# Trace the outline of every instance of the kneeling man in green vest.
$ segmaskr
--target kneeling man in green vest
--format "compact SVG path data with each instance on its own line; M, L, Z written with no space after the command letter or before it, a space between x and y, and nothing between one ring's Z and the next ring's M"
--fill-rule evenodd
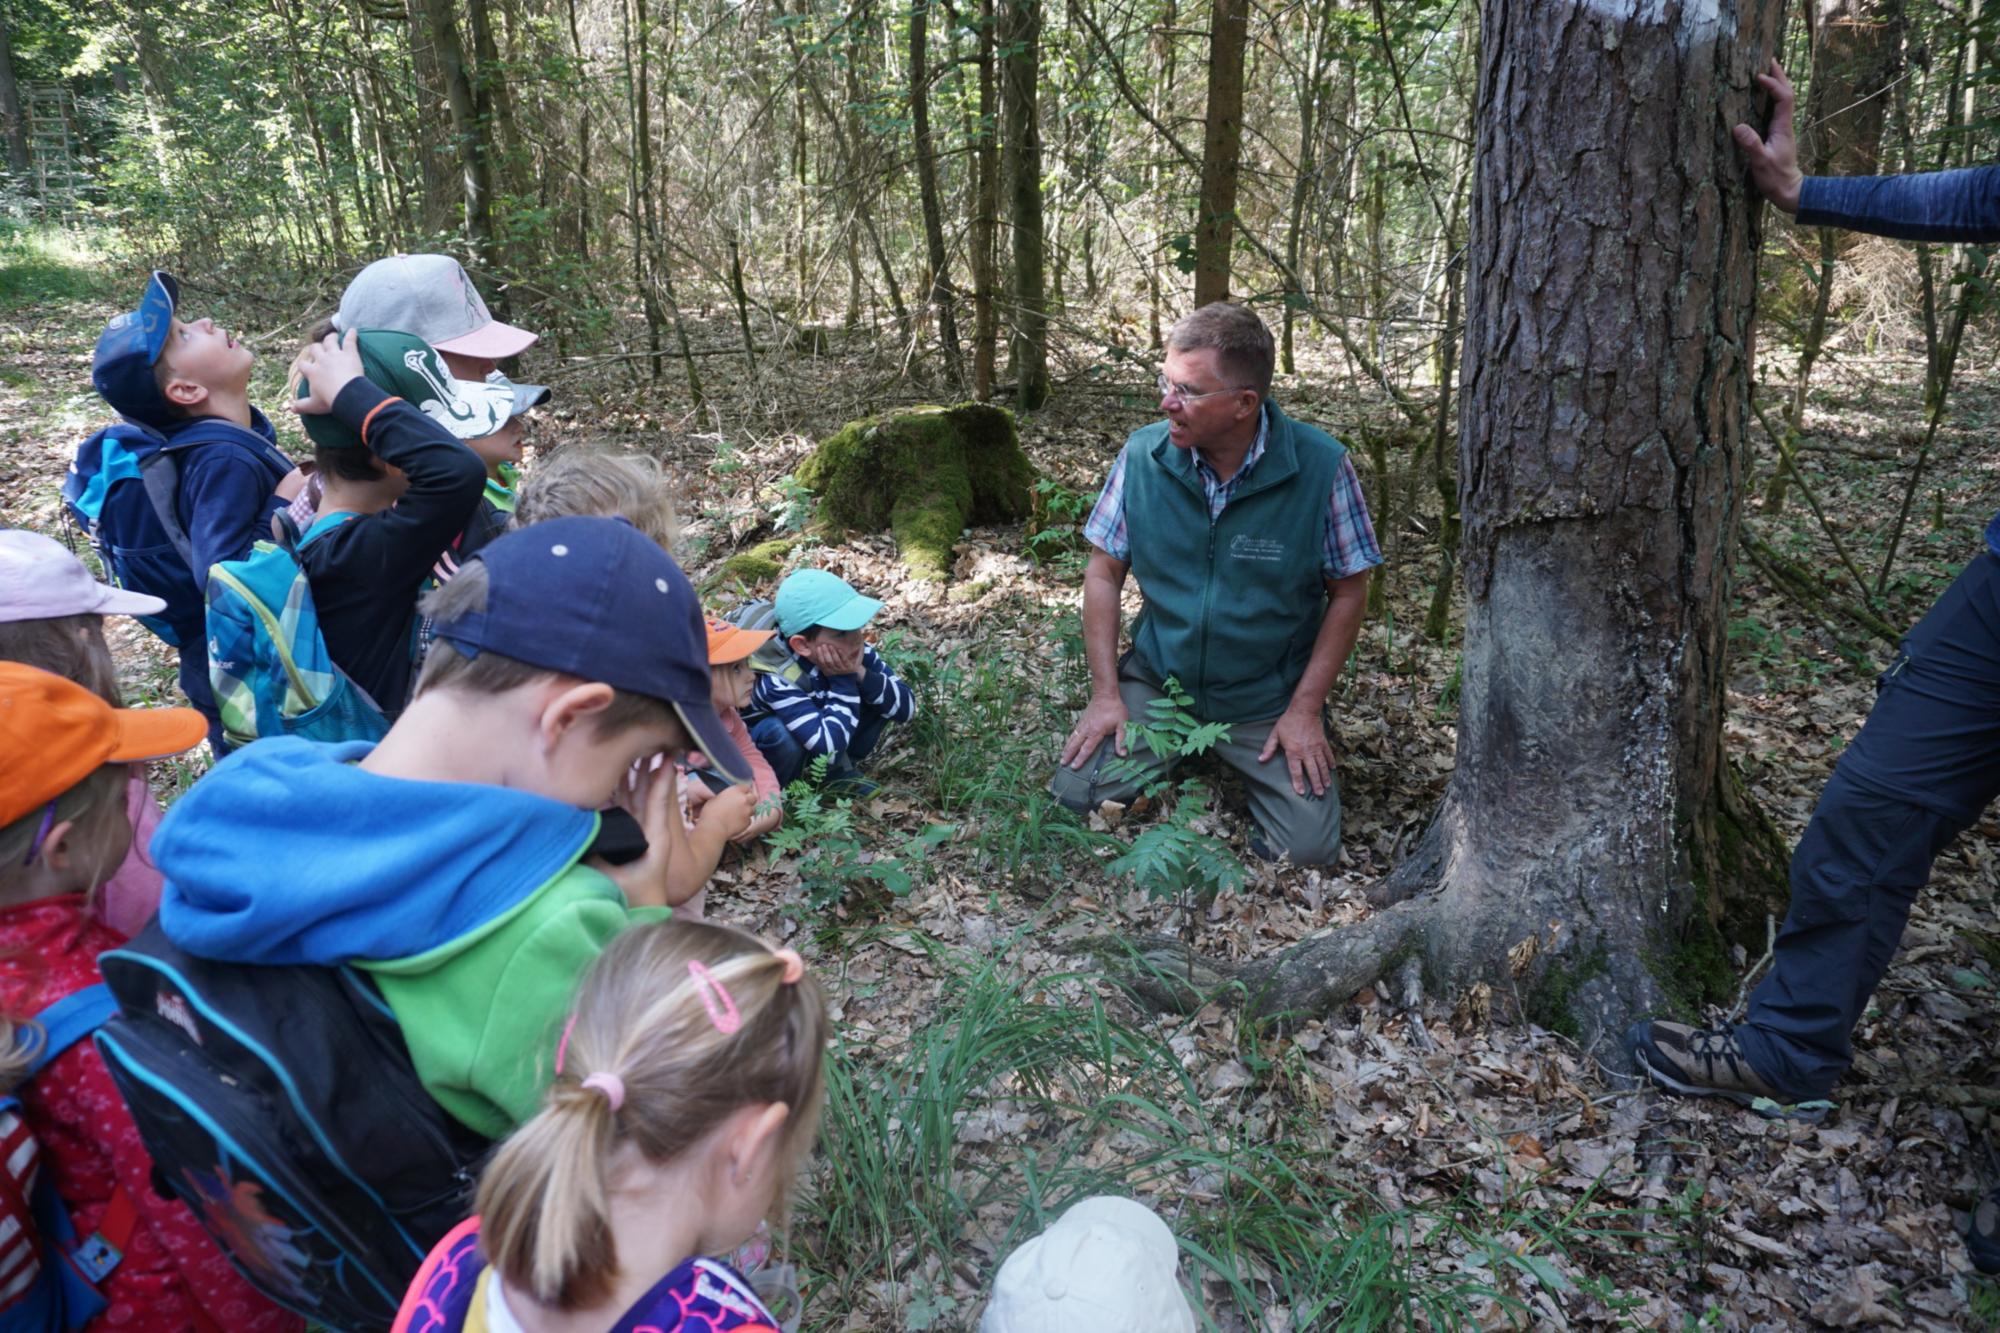
M1085 577L1083 629L1093 689L1091 700L1065 743L1051 790L1066 806L1089 811L1105 801L1127 802L1170 770L1173 762L1127 740L1128 720L1147 721L1168 677L1180 683L1200 721L1230 725L1215 753L1245 778L1255 829L1251 849L1264 858L1327 865L1338 857L1341 806L1323 708L1363 621L1368 571L1382 561L1359 481L1343 446L1324 431L1287 417L1268 396L1275 361L1272 336L1258 315L1238 306L1215 302L1182 319L1170 332L1159 391L1165 418L1132 434L1115 462L1083 532L1093 547ZM1144 602L1131 649L1119 656L1120 599L1128 571L1137 576Z

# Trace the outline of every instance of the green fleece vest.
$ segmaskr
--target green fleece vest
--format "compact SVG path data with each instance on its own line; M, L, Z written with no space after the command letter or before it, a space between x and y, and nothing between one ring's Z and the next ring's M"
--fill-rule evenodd
M1323 431L1291 420L1267 399L1268 429L1265 452L1213 522L1192 451L1172 445L1164 421L1134 432L1125 446L1124 503L1133 570L1145 599L1135 638L1140 657L1161 677L1173 675L1192 698L1198 715L1207 721L1252 723L1282 714L1306 668L1327 604L1322 564L1331 492L1346 448Z

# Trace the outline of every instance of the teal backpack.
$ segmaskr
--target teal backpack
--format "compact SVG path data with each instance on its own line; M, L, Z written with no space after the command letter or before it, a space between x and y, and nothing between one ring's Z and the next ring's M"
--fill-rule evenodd
M215 564L209 572L206 619L211 683L228 743L237 747L263 737L290 735L321 741L379 740L388 730L388 721L379 705L333 662L322 635L307 575L297 559L299 550L355 515L343 513L319 519L301 536L281 517L279 540L257 542L248 558Z

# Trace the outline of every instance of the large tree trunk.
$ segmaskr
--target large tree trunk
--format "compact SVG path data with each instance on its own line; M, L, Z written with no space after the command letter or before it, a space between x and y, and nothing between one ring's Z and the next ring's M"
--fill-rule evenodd
M1743 0L1732 23L1715 0L1635 6L1616 0L1486 0L1461 418L1462 562L1468 601L1456 770L1429 834L1391 884L1414 895L1356 926L1323 933L1234 974L1263 1013L1326 1008L1396 964L1415 958L1434 987L1511 978L1529 1016L1599 1045L1636 1017L1729 983L1718 931L1726 900L1751 890L1759 937L1783 850L1742 795L1723 758L1726 614L1749 388L1759 214L1727 131L1753 115L1751 75L1776 47L1783 0Z
M9 170L24 186L31 168L26 121L14 71L12 54L5 23L0 23L0 133L4 134L6 159Z
M1011 365L1017 380L1016 404L1023 411L1036 411L1046 402L1050 389L1047 360L1041 133L1037 99L1040 29L1039 0L1001 0L1005 26L999 43L1006 52L1003 62L1004 143L1013 229L1015 311L1010 352Z
M1195 307L1228 299L1241 139L1245 51L1248 9L1247 0L1212 0L1209 76L1201 185L1195 240Z

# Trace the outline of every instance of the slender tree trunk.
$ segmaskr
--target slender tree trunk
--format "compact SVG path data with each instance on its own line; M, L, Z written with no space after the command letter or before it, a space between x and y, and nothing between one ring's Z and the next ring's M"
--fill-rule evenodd
M317 193L328 201L324 209L312 210L315 217L324 213L335 253L344 255L347 250L342 208L319 114L319 100L309 82L291 4L286 0L274 0L275 15L284 34L289 75L294 97L305 120L320 179Z
M1758 937L1781 881L1782 848L1723 762L1726 617L1749 392L1760 208L1749 191L1727 127L1753 117L1751 76L1776 50L1784 0L1742 0L1724 21L1713 3L1630 7L1485 0L1460 423L1462 548L1467 607L1456 770L1429 834L1388 887L1418 895L1254 964L1206 970L1234 975L1261 1013L1323 1010L1411 955L1438 987L1496 980L1522 998L1528 1017L1573 1034L1603 1056L1629 1020L1732 982L1717 929L1728 905L1745 900ZM1600 90L1589 116L1577 114L1577 88ZM1187 965L1164 943L1147 954Z
M1890 100L1888 92L1901 64L1902 0L1817 0L1811 78L1806 115L1809 133L1806 163L1810 174L1873 175L1879 171L1881 144Z
M9 171L24 183L31 170L26 120L16 81L7 22L0 15L0 131L4 131L6 159Z
M996 94L994 0L981 0L979 36L978 129L974 144L974 186L971 237L974 301L973 397L984 402L992 395L997 352L996 269L995 241L999 206L999 165Z
M399 148L402 154L414 153L419 160L423 185L422 206L418 221L422 232L433 233L450 229L455 215L462 219L464 191L458 178L462 170L459 150L436 130L441 122L448 123L450 115L443 71L427 8L439 0L405 0L408 17L407 27L417 94L414 125L406 125L404 130L420 130L414 141ZM385 149L383 167L392 171L400 159ZM388 135L392 145L403 134Z
M954 388L962 388L966 380L956 321L955 296L950 279L929 113L928 24L929 0L918 0L911 10L909 25L909 83L915 159L930 278L928 300L937 324L939 342L947 378Z
M1015 313L1009 357L1017 383L1016 404L1023 411L1037 411L1047 400L1050 390L1047 353L1041 143L1037 100L1040 30L1039 0L1001 0L1006 27L1000 39L1003 49L1005 142L1013 235Z
M1285 374L1295 374L1294 327L1297 311L1305 302L1301 274L1301 250L1307 201L1311 196L1318 171L1316 151L1322 132L1318 110L1331 91L1326 85L1326 71L1330 58L1330 41L1338 0L1325 0L1324 12L1314 15L1308 34L1307 78L1299 100L1300 127L1296 171L1288 215L1285 253L1288 267L1280 342L1280 364Z
M1195 307L1229 298L1242 127L1245 52L1248 14L1247 0L1212 0L1209 75L1201 186L1195 233Z
M475 145L484 179L483 207L485 212L483 253L488 264L503 278L510 273L509 259L493 221L495 199L499 193L524 194L516 178L523 153L516 127L512 95L490 18L488 0L465 0L468 25L473 41L475 62L468 78L478 132ZM496 314L503 319L512 318L512 301L508 283L496 283L488 295Z

